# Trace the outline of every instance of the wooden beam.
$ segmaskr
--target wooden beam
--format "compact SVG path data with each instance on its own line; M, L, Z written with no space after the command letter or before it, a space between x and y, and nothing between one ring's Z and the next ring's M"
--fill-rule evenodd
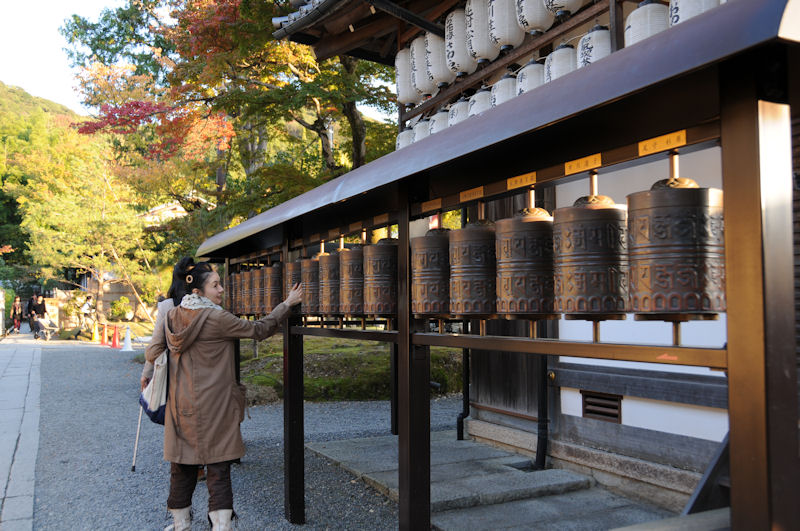
M372 15L369 5L361 0L354 0L342 7L336 15L324 21L323 26L327 34L335 35L346 31L350 25L355 25L358 21L368 18Z
M454 6L459 3L460 0L450 0L438 3L431 8L428 12L421 15L426 19L431 21L435 20L448 11ZM414 26L410 26L408 30L403 33L398 37L399 49L407 42L413 38L423 30Z

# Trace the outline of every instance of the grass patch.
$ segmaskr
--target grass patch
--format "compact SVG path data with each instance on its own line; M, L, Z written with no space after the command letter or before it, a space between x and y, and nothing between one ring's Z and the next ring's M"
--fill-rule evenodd
M304 342L304 399L312 401L362 400L386 400L390 398L391 386L390 345L375 342L313 337L305 337ZM283 381L282 336L274 336L258 344L258 358L254 355L253 341L244 339L241 343L241 368L243 381L250 387L268 387L275 391L275 398L283 398ZM431 380L440 384L440 389L430 389L433 396L461 392L461 349L434 347L431 351Z

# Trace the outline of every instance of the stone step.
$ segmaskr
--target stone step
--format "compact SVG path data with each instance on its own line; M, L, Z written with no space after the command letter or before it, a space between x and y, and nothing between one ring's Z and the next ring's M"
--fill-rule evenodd
M471 530L550 530L554 529L577 531L605 530L663 519L673 515L665 510L637 503L599 488L592 488L585 490L541 497L439 512L431 515L433 529L444 531L470 529Z

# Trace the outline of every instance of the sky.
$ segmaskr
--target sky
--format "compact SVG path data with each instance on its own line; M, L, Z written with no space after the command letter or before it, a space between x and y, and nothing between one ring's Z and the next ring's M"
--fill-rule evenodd
M20 87L30 94L60 103L81 114L88 114L88 110L81 105L80 98L73 88L76 84L65 52L66 42L58 30L73 13L95 20L104 7L115 7L122 5L122 1L106 0L82 0L78 1L60 0L0 0L0 51L0 79L4 84Z
M73 13L95 21L104 7L114 8L125 4L123 0L0 0L0 77L0 81L7 85L17 86L29 93L65 105L79 114L88 115L90 110L83 107L78 93L74 89L76 83L65 52L66 42L58 30ZM359 106L359 110L368 116L381 120L388 117L373 109Z

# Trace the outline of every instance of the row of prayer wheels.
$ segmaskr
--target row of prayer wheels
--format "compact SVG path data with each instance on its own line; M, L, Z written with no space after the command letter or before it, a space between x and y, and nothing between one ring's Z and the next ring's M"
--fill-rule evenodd
M563 314L569 318L593 320L618 319L631 312L639 318L677 321L710 318L725 310L722 190L699 187L690 179L673 178L657 182L651 190L629 194L627 208L597 194L580 198L570 207L557 209L552 216L541 208L526 209L514 217L493 222L479 221L458 230L435 229L411 241L411 312L417 316L477 318L495 316L540 319ZM304 289L301 311L302 315L349 316L394 316L397 312L397 240L385 239L376 244L339 250L285 265L285 290L302 280ZM232 274L233 312L243 314L267 314L281 299L281 266L277 265Z

